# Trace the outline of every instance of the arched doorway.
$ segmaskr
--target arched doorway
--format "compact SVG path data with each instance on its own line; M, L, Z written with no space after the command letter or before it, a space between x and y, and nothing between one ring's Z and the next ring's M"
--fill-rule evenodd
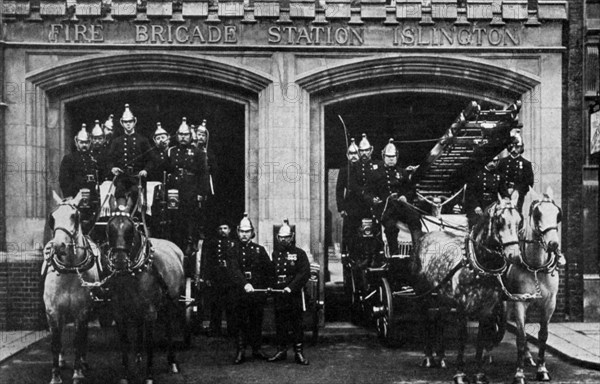
M171 133L176 130L184 116L196 124L206 118L211 137L209 145L219 154L224 177L215 181L215 193L220 190L222 194L217 200L220 207L227 206L227 215L231 215L230 220L239 220L245 209L255 221L258 215L258 204L250 197L256 195L256 185L245 182L254 177L244 166L251 162L257 162L258 150L254 147L258 133L258 95L273 81L264 75L229 64L217 62L196 56L167 53L139 53L87 56L37 70L28 74L27 79L36 96L36 106L27 111L27 121L32 124L33 138L43 153L36 153L28 160L35 164L37 157L44 156L53 175L40 183L28 185L27 215L40 219L40 225L33 236L41 236L44 229L42 218L46 217L51 203L51 190L58 190L58 166L63 156L72 149L74 134L83 122L93 127L94 120L104 121L110 113L114 113L116 126L125 103L129 103L138 120L138 124L143 133L150 136L159 120Z

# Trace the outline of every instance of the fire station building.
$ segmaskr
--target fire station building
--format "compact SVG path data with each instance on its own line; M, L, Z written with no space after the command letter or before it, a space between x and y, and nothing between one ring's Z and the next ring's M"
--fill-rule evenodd
M335 200L335 170L345 165L346 140L342 117L349 137L358 138L366 132L378 155L390 136L400 140L439 138L471 99L488 109L501 109L519 99L522 103L519 119L523 126L524 156L534 164L535 188L539 193L551 185L556 203L563 207L562 248L569 262L561 274L561 290L556 318L584 319L583 279L585 259L597 263L596 255L585 252L583 207L594 202L583 201L583 107L581 93L581 49L573 49L581 29L583 6L559 0L48 0L4 0L0 49L0 151L3 157L0 196L0 241L2 245L0 279L0 330L36 326L39 322L39 271L42 245L48 238L46 219L53 206L52 190L58 191L58 169L63 156L73 150L73 137L84 122L89 127L114 113L116 126L127 102L137 119L137 130L150 137L158 121L172 135L184 118L197 125L205 118L219 168L215 180L215 203L235 226L247 210L257 230L256 241L272 249L273 227L287 217L296 227L298 245L308 251L314 260L326 265L328 247L336 241L338 221ZM401 164L418 164L432 145L399 146Z

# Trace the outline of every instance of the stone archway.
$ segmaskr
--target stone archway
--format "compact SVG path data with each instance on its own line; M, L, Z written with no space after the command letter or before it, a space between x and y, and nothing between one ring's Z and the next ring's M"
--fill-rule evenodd
M507 69L484 60L472 58L424 55L395 56L355 60L346 64L308 72L295 80L310 97L310 136L314 141L322 144L324 140L324 111L326 107L344 100L364 98L383 93L407 93L455 95L485 101L498 106L506 105L519 99L524 101L520 119L528 129L525 137L541 140L541 102L531 102L535 96L540 94L541 78L527 73ZM321 245L326 237L325 226L326 197L324 183L311 183L310 189L311 203L311 244ZM316 169L312 169L310 173L323 174L325 161L325 152L322 145L311 147L310 162ZM313 249L313 254L322 255L327 251L322 249ZM559 120L553 128L559 132L561 128ZM560 172L559 168L550 172Z
M166 90L194 95L205 95L242 106L245 111L246 163L256 162L257 151L247 148L258 134L258 96L272 81L268 75L251 71L232 65L205 59L201 57L178 54L141 52L109 55L90 55L55 66L43 68L27 74L26 79L35 98L35 103L27 109L25 119L29 128L31 151L27 153L25 161L27 169L35 170L25 179L26 215L23 220L36 221L35 229L29 236L39 239L43 236L45 218L51 199L51 190L58 187L58 167L71 139L66 137L63 127L66 117L66 105L80 99L132 90ZM256 196L255 185L245 183L245 204L252 218L258 216L258 206L252 196ZM34 165L42 162L47 165L41 168Z

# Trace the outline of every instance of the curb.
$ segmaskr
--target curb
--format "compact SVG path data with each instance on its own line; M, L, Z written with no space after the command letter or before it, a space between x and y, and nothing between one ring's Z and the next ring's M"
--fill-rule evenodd
M600 371L600 363L590 361L581 359L570 355L562 350L558 349L552 345L547 343L546 346L547 350L551 352L563 360L587 369L591 369ZM532 343L538 347L539 347L539 342L537 336L527 333L527 341ZM507 322L507 330L514 334L516 337L516 328L515 324L511 322Z
M28 349L34 345L49 337L50 333L47 331L41 331L25 331L25 334L19 338L2 345L2 348L0 348L0 364L13 357ZM42 337L39 335L43 333Z

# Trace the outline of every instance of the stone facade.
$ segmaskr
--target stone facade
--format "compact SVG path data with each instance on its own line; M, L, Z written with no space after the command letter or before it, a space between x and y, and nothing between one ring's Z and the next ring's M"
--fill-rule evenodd
M27 1L4 1L2 56L3 106L1 146L4 154L1 227L4 245L19 244L19 249L36 250L43 241L45 220L51 203L51 191L57 188L57 168L71 141L63 126L69 123L69 105L78 100L132 90L161 90L214 97L240 106L245 112L245 206L258 229L258 242L269 244L273 225L286 216L297 226L299 246L309 250L316 261L324 262L326 229L325 109L339 102L388 93L419 93L427 95L455 95L484 101L501 107L518 99L524 101L520 119L525 127L526 157L536 164L536 190L553 186L557 203L564 205L563 247L567 256L579 249L581 175L571 171L582 164L571 150L580 139L570 123L576 108L570 97L577 92L576 84L567 83L567 75L580 64L570 51L573 40L563 41L568 15L579 11L564 1L488 0L383 1L379 0L171 1ZM578 317L581 304L580 261L572 256L559 312Z

